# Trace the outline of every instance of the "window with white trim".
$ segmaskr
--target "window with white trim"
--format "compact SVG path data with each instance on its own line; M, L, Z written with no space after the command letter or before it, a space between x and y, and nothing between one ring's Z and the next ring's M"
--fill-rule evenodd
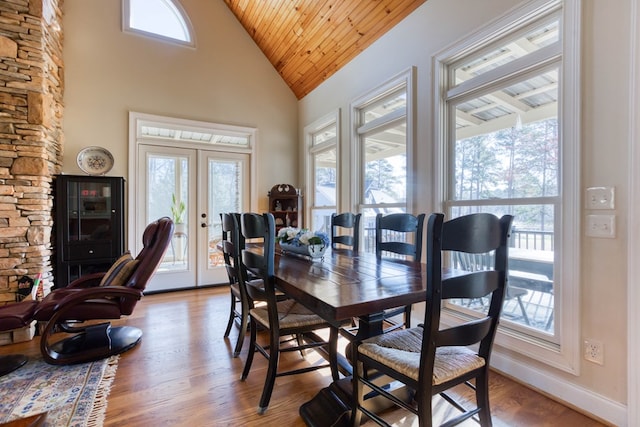
M309 211L311 220L307 228L316 231L322 231L330 235L330 218L332 213L337 212L338 188L338 159L339 111L320 119L305 128L308 150L308 169L307 186L310 190L308 196Z
M442 167L440 191L444 210L449 218L475 212L489 212L497 215L512 214L515 218L510 240L510 262L509 284L502 315L500 343L531 355L537 352L537 357L573 373L576 368L575 345L576 331L568 327L577 317L576 299L578 279L567 272L575 271L578 233L572 223L573 212L577 211L578 168L576 119L578 106L575 101L580 81L564 78L576 60L565 55L566 35L571 34L573 22L563 12L571 2L547 1L530 3L435 59L440 83L437 109L442 127L438 133L442 148L439 155ZM486 309L483 299L461 300L449 305L451 316L480 316ZM480 269L491 260L491 253L480 259L451 259L456 268Z
M193 33L189 19L183 8L177 0L123 0L123 27L125 31L144 35L170 42L190 46L194 46Z
M413 107L413 94L412 85L414 69L412 68L396 77L352 103L352 113L354 129L354 145L357 154L353 157L358 160L358 168L354 168L353 182L357 183L356 193L358 212L362 213L361 225L362 229L361 248L367 252L375 252L375 218L378 213L411 212L412 208L413 187L407 184L412 182L411 175L413 135L409 121Z

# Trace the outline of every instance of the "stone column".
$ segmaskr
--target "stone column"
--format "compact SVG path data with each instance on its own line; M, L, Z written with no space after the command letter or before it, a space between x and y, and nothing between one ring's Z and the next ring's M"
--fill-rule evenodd
M62 0L12 0L0 2L0 305L15 301L19 278L25 275L33 278L40 272L45 286L52 285L51 239L53 222L52 207L52 176L61 171L63 139L62 126L63 104L62 21Z

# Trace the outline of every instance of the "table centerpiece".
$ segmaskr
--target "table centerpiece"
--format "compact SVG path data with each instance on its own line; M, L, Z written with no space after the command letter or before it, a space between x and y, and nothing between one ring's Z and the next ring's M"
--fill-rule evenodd
M307 229L303 229L291 227L285 227L280 229L275 239L279 244L282 251L305 256L314 259L321 259L324 255L325 250L329 247L330 243L329 237L326 233L317 231L313 233Z

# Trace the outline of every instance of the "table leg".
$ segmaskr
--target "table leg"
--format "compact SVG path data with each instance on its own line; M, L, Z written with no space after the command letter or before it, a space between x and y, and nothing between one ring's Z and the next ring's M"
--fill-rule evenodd
M314 398L300 407L299 413L307 425L311 427L346 427L350 425L350 420L352 400L352 389L351 376L348 376L333 383L319 392ZM353 343L359 342L370 337L382 334L383 330L384 312L359 317L357 332L350 337L351 341L346 348L346 355L349 361L353 360L352 353Z

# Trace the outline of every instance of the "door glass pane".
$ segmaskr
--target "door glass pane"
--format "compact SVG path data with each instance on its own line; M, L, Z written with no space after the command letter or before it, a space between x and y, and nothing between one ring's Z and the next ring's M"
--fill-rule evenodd
M208 186L209 190L208 207L208 214L210 219L208 230L208 267L212 268L225 265L222 256L222 252L216 248L222 237L220 214L224 212L242 212L243 188L243 163L237 160L209 159L208 166Z
M163 216L168 216L173 219L175 226L174 235L161 268L182 269L186 268L188 264L188 225L189 211L188 188L188 161L187 157L151 154L147 158L147 181L149 190L147 196L147 224Z

